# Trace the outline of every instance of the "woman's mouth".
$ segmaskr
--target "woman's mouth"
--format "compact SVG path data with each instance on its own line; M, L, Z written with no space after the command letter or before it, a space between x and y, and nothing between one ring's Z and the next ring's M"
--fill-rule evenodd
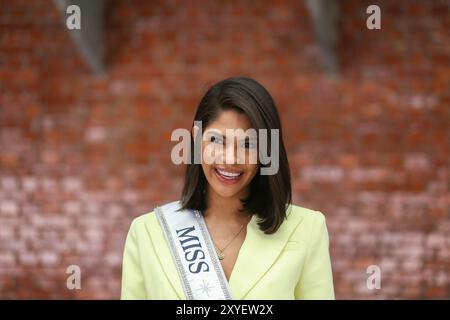
M243 172L233 172L216 168L214 168L214 171L217 177L222 183L229 184L233 184L237 182L242 178L243 174Z

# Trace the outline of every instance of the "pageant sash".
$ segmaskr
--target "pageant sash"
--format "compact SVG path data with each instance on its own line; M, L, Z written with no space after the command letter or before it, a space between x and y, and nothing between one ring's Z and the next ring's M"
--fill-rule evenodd
M187 300L230 300L232 299L228 283L219 260L213 243L202 215L198 210L180 210L180 205L179 201L175 201L154 209L176 265Z

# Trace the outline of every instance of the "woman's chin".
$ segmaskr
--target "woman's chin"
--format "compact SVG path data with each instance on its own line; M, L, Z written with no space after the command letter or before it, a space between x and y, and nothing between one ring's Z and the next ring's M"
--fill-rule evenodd
M225 198L230 198L236 196L241 191L236 188L219 186L212 186L213 189L218 196Z

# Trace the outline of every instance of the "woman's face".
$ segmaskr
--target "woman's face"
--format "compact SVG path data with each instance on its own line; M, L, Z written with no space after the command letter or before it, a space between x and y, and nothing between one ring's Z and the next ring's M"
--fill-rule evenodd
M248 117L243 113L231 110L224 111L203 130L202 145L202 159L201 163L203 171L210 187L215 193L222 197L237 197L241 198L246 196L250 182L258 171L259 166L257 162L257 144L256 135L249 135L247 130L252 128ZM196 127L194 127L194 135L196 132Z

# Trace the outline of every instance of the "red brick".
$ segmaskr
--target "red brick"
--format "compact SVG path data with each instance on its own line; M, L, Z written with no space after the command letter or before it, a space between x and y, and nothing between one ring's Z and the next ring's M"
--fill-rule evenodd
M293 179L293 197L297 204L322 211L327 217L335 279L336 297L341 299L362 298L448 298L450 246L448 234L450 131L449 95L448 4L444 1L417 2L381 0L382 30L373 32L365 27L367 1L345 1L340 4L346 18L339 21L340 40L337 51L342 74L333 80L323 71L319 49L304 2L289 0L255 4L249 0L228 2L220 6L204 0L195 7L156 1L113 1L106 20L107 58L106 75L99 77L92 74L76 49L56 7L43 0L4 2L0 18L4 30L0 37L0 250L0 298L118 298L120 291L120 261L128 225L135 216L152 210L154 206L179 197L184 171L170 163L170 133L175 128L189 126L200 98L210 84L231 75L249 75L263 83L275 98L282 119ZM65 289L65 267L76 263L82 268L83 291ZM382 289L371 291L366 288L367 264L378 264L382 271Z

